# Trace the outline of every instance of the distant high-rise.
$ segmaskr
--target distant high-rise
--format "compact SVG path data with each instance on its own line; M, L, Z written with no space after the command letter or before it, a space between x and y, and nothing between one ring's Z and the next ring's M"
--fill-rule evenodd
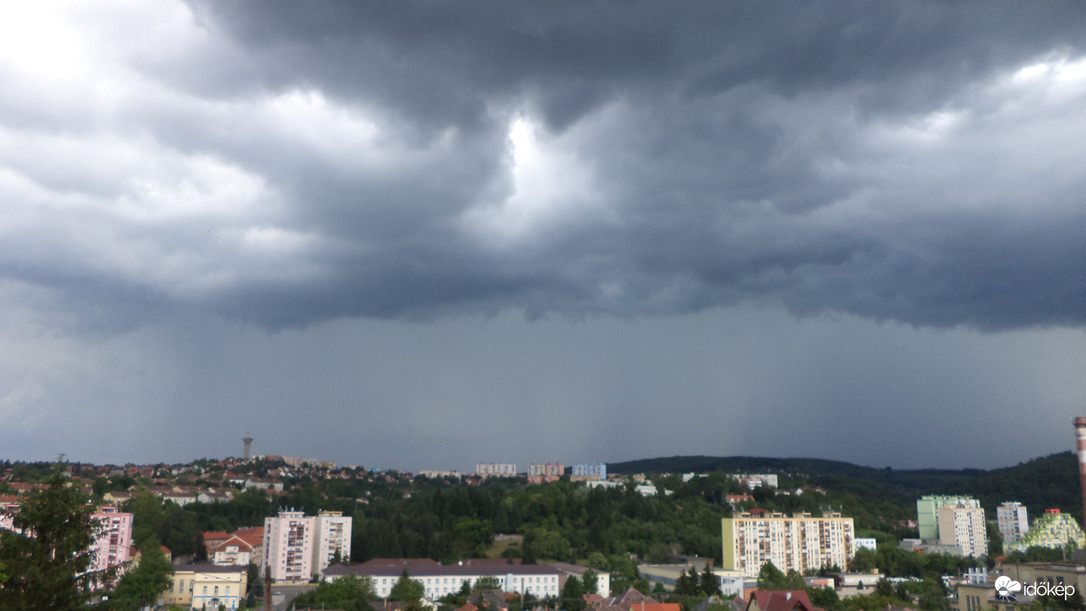
M253 438L246 436L243 440L244 444L244 448L243 459L246 461L250 460L251 456L251 445Z
M1076 430L1077 450L1079 464L1080 484L1083 511L1086 512L1086 417L1076 417L1073 421ZM1086 513L1084 513L1084 524L1086 524Z
M997 525L1004 544L1011 544L1020 540L1029 529L1027 508L1019 502L1005 502L997 507Z

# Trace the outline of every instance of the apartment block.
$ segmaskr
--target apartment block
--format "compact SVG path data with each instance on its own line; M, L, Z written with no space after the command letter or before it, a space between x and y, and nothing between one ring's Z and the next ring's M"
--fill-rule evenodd
M313 545L316 529L316 517L306 517L303 512L281 510L277 517L265 518L262 561L262 570L276 582L308 582L313 574Z
M93 559L90 570L97 572L114 567L122 566L129 561L132 538L133 514L120 512L115 507L107 506L92 514L92 518L99 523L99 529L92 545Z
M573 465L571 472L571 481L601 481L607 479L607 467L606 463L580 463Z
M794 570L802 574L809 570L834 567L846 572L853 553L854 526L852 518L846 518L837 513L826 512L819 518L805 513L787 517L779 513L772 513L762 510L751 510L736 517L722 519L723 557L722 569L739 571L747 577L756 577L763 563L771 562L783 572Z
M484 478L489 477L516 477L517 473L515 464L505 463L477 463L475 474Z
M351 543L353 518L343 516L341 511L320 511L316 520L316 530L317 536L314 542L313 573L318 574L330 565L337 557L343 562L349 561L351 553Z
M1005 545L1004 549L1006 553L1017 551L1025 552L1030 547L1042 547L1054 549L1058 549L1071 545L1078 549L1086 548L1086 536L1076 520L1069 514L1062 514L1059 509L1046 509L1044 514L1036 519L1026 535L1015 543Z
M938 510L944 507L971 507L980 508L980 502L970 497L959 496L927 495L917 500L917 507L919 535L921 540L931 540L940 539L938 517Z
M971 506L967 503L953 506L944 506L938 509L937 514L939 541L941 545L958 546L964 556L978 558L987 554L988 550L988 542L984 510L978 506Z
M1027 508L1019 502L1005 502L997 507L997 523L1003 544L1013 544L1020 540L1029 531L1028 514Z
M733 474L729 477L738 481L750 490L753 490L765 486L771 488L778 488L779 480L777 475L772 473L754 474Z
M564 466L560 463L543 463L541 464L530 464L528 471L528 483L533 484L538 484L554 482L559 480L564 473Z
M277 517L265 519L261 568L276 582L308 582L313 575L317 575L331 564L336 557L346 560L350 558L352 526L353 518L343 516L341 512L322 511L316 516L305 516L303 512L281 510Z

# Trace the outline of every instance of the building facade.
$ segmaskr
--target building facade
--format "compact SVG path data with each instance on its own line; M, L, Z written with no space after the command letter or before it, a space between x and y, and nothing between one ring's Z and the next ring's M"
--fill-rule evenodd
M722 519L723 557L722 569L739 571L745 576L756 577L763 563L771 562L783 572L794 570L802 574L809 570L834 567L846 572L853 553L854 526L852 518L846 518L837 513L828 512L817 518L805 513L787 517L781 513L762 512L743 512L736 517Z
M247 587L247 566L220 566L200 564L175 566L168 590L162 594L163 605L176 606L195 610L218 609L222 606L229 610L237 609L244 600Z
M133 514L120 512L114 507L107 506L92 514L92 519L96 520L100 527L91 548L94 556L90 570L95 572L122 566L130 560L130 553L132 541Z
M962 555L975 558L979 558L988 554L988 541L984 510L978 506L971 506L964 503L957 505L940 507L937 512L939 539L940 545L956 545L961 549Z
M277 517L265 518L262 558L262 571L276 582L308 582L313 572L312 561L316 518L304 516L304 512L288 511L280 511Z
M353 518L349 516L343 516L341 511L320 511L316 520L316 538L314 542L313 573L319 574L336 560L343 562L350 561Z
M477 463L475 474L484 478L491 477L516 477L517 473L515 464L507 463Z
M303 512L281 510L276 518L265 518L261 568L275 582L308 582L312 576L318 575L336 559L350 560L353 519L339 512L323 511L316 516L305 516Z
M607 479L607 467L606 463L581 463L573 465L571 472L571 481L598 481Z
M1019 502L1005 502L997 507L997 525L1004 545L1016 543L1029 531L1028 514L1027 508Z
M1057 509L1047 509L1044 514L1036 519L1025 536L1015 543L1004 545L1005 554L1014 551L1026 552L1030 547L1043 547L1053 549L1059 549L1070 545L1077 549L1086 548L1086 537L1075 519L1069 514L1063 514Z
M539 598L559 596L559 570L549 565L526 565L471 561L465 561L456 565L446 566L428 559L406 559L384 560L379 559L360 564L331 566L323 571L324 578L333 581L345 575L365 576L372 579L377 598L387 598L396 582L400 579L405 570L410 578L423 584L425 598L435 600L444 596L457 593L465 583L472 589L477 581L486 577L494 578L505 593L530 594Z
M933 540L940 539L938 517L938 510L944 507L981 507L978 500L968 497L960 496L926 495L917 500L917 508L919 536L921 540Z
M531 484L538 484L554 482L559 480L564 473L564 466L560 463L543 463L541 464L530 464L528 471L528 482Z

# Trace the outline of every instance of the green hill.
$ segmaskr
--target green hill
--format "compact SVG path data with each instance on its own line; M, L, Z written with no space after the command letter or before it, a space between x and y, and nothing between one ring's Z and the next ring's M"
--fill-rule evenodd
M608 472L615 474L649 473L772 472L803 482L840 492L891 499L915 498L925 494L960 494L974 496L994 515L995 506L1005 501L1019 501L1027 506L1032 516L1040 515L1045 508L1057 508L1081 519L1080 490L1076 456L1069 451L1031 460L1012 467L989 470L971 469L924 469L910 470L878 469L840 461L806 458L678 456L646 459L608 464Z

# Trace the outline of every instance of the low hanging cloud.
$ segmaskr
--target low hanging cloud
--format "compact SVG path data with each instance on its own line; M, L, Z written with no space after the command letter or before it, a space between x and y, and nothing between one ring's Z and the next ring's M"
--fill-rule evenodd
M842 4L832 10L792 3L763 6L594 2L559 5L210 2L9 6L0 34L0 71L10 92L0 104L0 280L71 317L71 327L121 328L171 310L192 308L279 329L346 317L425 319L459 313L522 310L531 315L648 316L692 312L750 302L780 303L802 315L831 311L925 326L997 329L1086 324L1086 168L1086 36L1080 27L1086 10L1078 3Z

